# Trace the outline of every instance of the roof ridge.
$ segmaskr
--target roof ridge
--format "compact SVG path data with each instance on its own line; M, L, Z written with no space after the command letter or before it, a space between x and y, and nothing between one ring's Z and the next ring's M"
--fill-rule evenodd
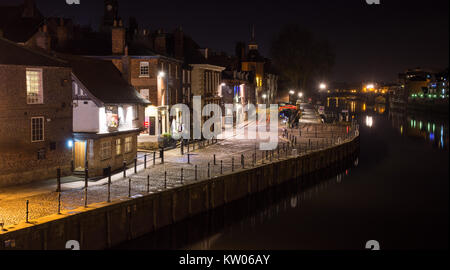
M24 49L34 54L48 58L52 60L57 61L64 64L68 64L68 62L64 60L51 55L47 54L35 49L29 48L29 47L16 44L16 43L4 38L0 37L0 41L3 41L11 45L19 48Z

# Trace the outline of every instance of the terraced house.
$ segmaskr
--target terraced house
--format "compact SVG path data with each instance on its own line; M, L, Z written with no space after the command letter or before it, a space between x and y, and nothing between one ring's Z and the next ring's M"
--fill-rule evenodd
M70 143L72 139L72 96L71 69L67 62L58 59L39 51L23 47L5 39L0 38L0 186L13 185L29 182L42 180L55 177L57 168L61 168L64 176L70 174L71 170L72 151Z

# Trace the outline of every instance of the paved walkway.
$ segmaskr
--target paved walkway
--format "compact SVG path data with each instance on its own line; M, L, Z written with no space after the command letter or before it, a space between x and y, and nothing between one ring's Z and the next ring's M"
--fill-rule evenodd
M266 154L273 155L271 159L286 158L293 152L284 152L283 147L289 140L297 142L296 146L297 152L302 154L332 145L346 136L346 131L344 127L338 126L305 124L299 129L290 130L286 138L281 131L283 127L279 126L279 145L281 149L279 157L277 150L271 152L261 151L256 147L260 140L241 140L238 136L245 132L246 128L240 128L237 132L218 142L200 149L197 146L195 151L190 151L190 163L188 163L188 154L181 155L179 148L165 152L165 163L161 164L159 159L154 166L152 158L148 158L148 165L146 170L143 163L138 166L138 173L134 175L134 168L127 170L127 178L123 179L123 173L119 173L113 176L110 193L112 201L130 196L139 196L143 194L159 192L167 188L171 188L237 170L242 169L241 158L244 157L244 167L246 168L254 166L254 157L256 153L256 164L269 163L271 158L266 158ZM56 190L56 179L20 186L0 189L0 225L2 221L6 226L16 224L25 220L26 199L29 201L29 220L56 213L58 208L58 194ZM62 210L72 210L84 205L84 179L72 177L63 178L61 197L62 201ZM93 182L89 182L88 195L88 204L107 201L108 194L107 178ZM258 125L252 122L245 127L250 127ZM131 182L131 195L129 192ZM216 161L214 165L214 155Z

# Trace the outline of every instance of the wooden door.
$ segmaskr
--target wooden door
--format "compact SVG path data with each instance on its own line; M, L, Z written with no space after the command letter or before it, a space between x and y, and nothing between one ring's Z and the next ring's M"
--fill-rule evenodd
M84 170L86 157L86 141L79 141L75 142L75 170L80 171L80 170Z

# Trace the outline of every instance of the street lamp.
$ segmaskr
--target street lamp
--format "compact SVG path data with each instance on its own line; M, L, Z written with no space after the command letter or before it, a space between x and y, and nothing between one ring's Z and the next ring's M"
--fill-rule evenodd
M319 89L321 90L325 90L327 87L328 86L324 83L322 83L319 85Z
M296 92L292 90L289 92L290 95L294 95L295 93Z
M303 93L301 92L299 92L298 95L299 98L302 98L303 97Z

